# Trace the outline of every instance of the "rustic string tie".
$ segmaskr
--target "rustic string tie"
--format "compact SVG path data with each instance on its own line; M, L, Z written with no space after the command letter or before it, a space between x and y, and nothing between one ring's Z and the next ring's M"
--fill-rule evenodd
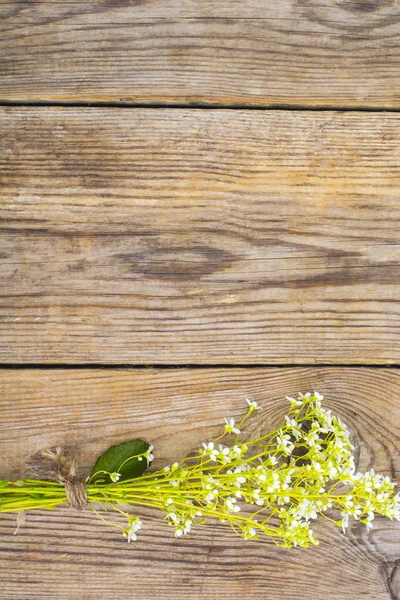
M51 449L42 450L41 454L47 464L42 466L46 473L46 478L56 480L65 487L66 496L69 506L77 510L84 510L87 504L87 492L85 482L77 476L77 467L75 458L67 453L65 449L58 447L53 450Z

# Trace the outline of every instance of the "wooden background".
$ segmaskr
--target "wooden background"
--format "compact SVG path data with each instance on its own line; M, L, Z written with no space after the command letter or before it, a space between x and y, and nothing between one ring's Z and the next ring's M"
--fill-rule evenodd
M0 379L0 477L19 478L25 459L46 445L73 444L83 473L88 473L97 455L111 445L139 435L154 443L158 466L176 460L219 431L224 416L240 416L246 396L264 406L259 415L267 429L280 422L286 407L285 395L315 389L326 395L326 404L347 422L355 439L358 468L374 468L400 482L400 0L68 0L0 0ZM354 522L347 536L325 522L318 527L319 548L284 550L262 541L244 543L223 526L205 526L179 541L151 510L138 543L128 545L90 513L76 514L68 508L51 512L32 512L16 537L14 515L0 517L0 599L115 600L125 597L152 600L276 600L400 600L400 524L377 518L371 532Z

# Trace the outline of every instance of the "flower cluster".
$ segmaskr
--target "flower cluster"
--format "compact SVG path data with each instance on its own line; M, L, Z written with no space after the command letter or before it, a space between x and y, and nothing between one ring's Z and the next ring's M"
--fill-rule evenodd
M239 424L232 418L225 419L224 432L218 439L203 443L197 453L153 473L145 474L138 478L120 481L120 472L109 473L111 483L106 485L94 482L87 485L88 501L95 512L102 518L95 507L112 508L125 515L128 521L127 527L114 523L130 541L135 540L142 523L139 518L123 510L122 505L145 506L160 509L177 537L188 534L194 525L203 524L211 517L230 526L236 534L245 539L256 539L261 535L267 535L277 544L285 547L318 545L311 524L319 517L332 521L345 532L352 518L371 527L376 514L400 520L400 494L394 495L394 484L388 477L375 473L372 469L365 473L356 472L348 430L339 418L321 407L322 396L316 392L288 399L290 407L281 426L276 430L248 441L238 441L244 422L259 408L256 402L247 399L247 412ZM0 511L21 509L22 503L5 494L2 501L0 488ZM62 492L50 492L49 486L46 490L46 507L51 508L60 503ZM138 458L146 459L148 464L153 459L152 446ZM42 507L31 498L22 508Z
M239 442L238 437L245 421L258 407L254 401L247 400L248 410L241 422L236 425L233 417L225 420L224 434L214 441L203 443L197 454L157 472L120 485L127 503L148 505L161 509L178 537L189 533L195 524L202 524L212 517L231 526L235 533L246 539L257 539L261 533L270 536L277 544L287 547L317 544L311 525L319 516L329 519L345 531L351 517L371 527L375 513L400 520L400 496L394 494L394 485L389 478L376 474L371 470L364 474L356 472L348 430L338 417L321 407L322 395L307 393L288 399L290 406L281 428L250 441ZM221 443L225 436L233 437L232 443ZM329 517L324 513L331 508Z

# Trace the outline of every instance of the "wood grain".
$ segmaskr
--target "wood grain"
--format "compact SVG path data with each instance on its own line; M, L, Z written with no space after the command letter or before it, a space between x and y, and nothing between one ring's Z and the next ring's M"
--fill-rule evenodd
M367 534L365 527L354 524L346 536L328 522L318 526L319 548L290 551L276 548L267 541L245 543L223 526L200 527L184 540L173 538L170 530L154 512L144 513L145 524L138 544L128 546L113 529L109 529L90 513L81 514L59 509L51 513L41 512L29 513L26 526L14 537L15 519L12 515L0 515L0 576L3 599L47 598L96 600L143 596L147 600L192 598L196 600L245 599L284 600L395 600L399 599L400 524L377 517L374 529ZM73 443L85 474L89 471L97 455L110 445L138 435L154 442L158 467L179 458L219 432L224 416L241 416L245 397L255 400L264 407L258 415L266 430L278 424L286 409L285 395L315 389L325 394L325 405L338 413L350 427L356 446L358 468L363 469L373 467L397 480L400 475L400 370L320 368L252 369L100 370L1 370L0 476L19 477L23 463L31 454L48 445Z
M400 2L391 0L280 0L171 0L141 0L49 1L0 0L0 99L16 101L80 101L200 104L271 106L278 105L328 107L375 107L400 108Z
M0 361L28 363L205 364L397 363L400 359L400 193L400 114L324 113L203 110L129 110L8 107L0 111L1 259L2 291L0 301L1 333Z

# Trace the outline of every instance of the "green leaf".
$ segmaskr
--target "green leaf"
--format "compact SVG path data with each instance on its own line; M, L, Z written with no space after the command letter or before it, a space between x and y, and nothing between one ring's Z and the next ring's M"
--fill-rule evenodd
M8 481L6 480L0 480L0 489L7 487L8 483Z
M119 445L112 446L102 455L96 461L90 480L91 483L111 483L112 481L109 474L116 473L120 473L119 481L136 478L141 476L150 464L145 457L141 457L141 461L138 455L144 454L151 447L148 443L142 440L138 439L131 441L125 442Z

